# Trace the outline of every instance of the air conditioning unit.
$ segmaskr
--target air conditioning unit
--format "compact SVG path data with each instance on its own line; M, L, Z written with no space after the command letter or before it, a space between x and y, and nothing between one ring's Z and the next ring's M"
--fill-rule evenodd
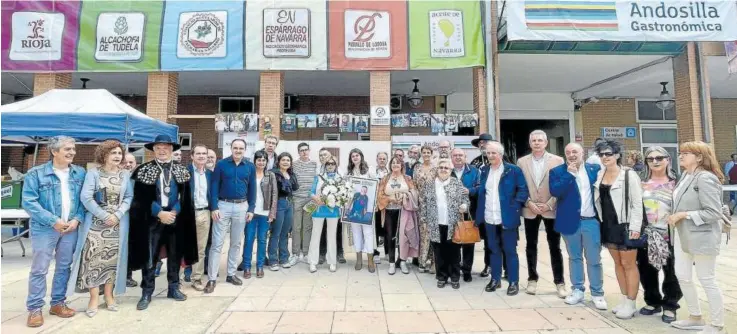
M391 111L401 111L402 109L402 96L398 95L392 95L390 99L390 107Z

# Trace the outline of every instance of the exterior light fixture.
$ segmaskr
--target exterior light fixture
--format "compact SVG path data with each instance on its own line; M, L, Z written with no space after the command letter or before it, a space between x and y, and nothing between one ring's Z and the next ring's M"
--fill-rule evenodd
M82 82L82 89L87 89L87 82L91 80L88 78L80 78L80 79Z
M662 86L662 90L660 94L659 98L656 102L656 106L660 109L664 111L673 108L675 104L675 100L672 97L668 91L666 85L667 87L668 82L659 82Z
M423 98L420 94L418 87L418 85L419 79L414 78L416 79L411 80L414 82L414 87L411 93L407 98L408 103L409 103L411 108L416 108L420 107L423 103Z

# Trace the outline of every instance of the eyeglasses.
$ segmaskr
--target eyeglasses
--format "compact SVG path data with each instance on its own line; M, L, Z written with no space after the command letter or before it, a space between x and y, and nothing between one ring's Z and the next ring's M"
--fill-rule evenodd
M326 162L326 166L335 166L338 164L334 163L329 163L331 162L327 163Z
M448 170L448 171L452 169L452 168L444 166L440 166L436 168L439 170Z
M645 160L649 163L651 163L655 161L660 162L668 158L669 157L663 156L658 156L654 157L647 157Z
M615 155L615 153L611 152L601 152L596 154L600 157L611 157Z

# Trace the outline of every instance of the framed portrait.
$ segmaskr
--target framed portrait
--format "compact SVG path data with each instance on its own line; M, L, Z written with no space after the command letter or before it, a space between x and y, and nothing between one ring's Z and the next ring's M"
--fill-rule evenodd
M353 188L353 193L342 213L341 219L343 223L349 223L367 225L371 225L372 223L377 204L377 191L379 181L375 179L356 177L351 177L350 182Z

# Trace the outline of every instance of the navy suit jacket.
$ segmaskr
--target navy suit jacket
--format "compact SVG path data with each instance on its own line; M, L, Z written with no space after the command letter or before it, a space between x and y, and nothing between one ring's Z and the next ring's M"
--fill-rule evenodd
M193 208L196 208L194 201L195 201L195 195L196 191L195 184L196 173L195 173L193 164L188 164L187 168L191 175L190 182L190 187L192 195L192 202ZM213 205L211 202L211 179L212 171L206 168L205 169L205 173L207 184L207 189L208 209L212 211Z
M557 208L554 228L556 232L566 235L574 234L579 228L581 219L581 196L575 177L567 170L568 166L564 163L550 170L549 175L549 186L551 195L557 198ZM596 182L598 173L601 168L599 164L593 164L585 163L585 168L589 179L591 190L591 200L594 207L595 216L597 216L594 198L594 183Z
M498 186L500 204L502 212L502 224L505 229L513 229L519 227L522 207L529 197L529 193L522 170L518 166L504 162L504 169ZM485 223L486 189L485 189L491 166L487 165L481 168L480 181L478 196L478 206L476 209L476 225L479 226Z

